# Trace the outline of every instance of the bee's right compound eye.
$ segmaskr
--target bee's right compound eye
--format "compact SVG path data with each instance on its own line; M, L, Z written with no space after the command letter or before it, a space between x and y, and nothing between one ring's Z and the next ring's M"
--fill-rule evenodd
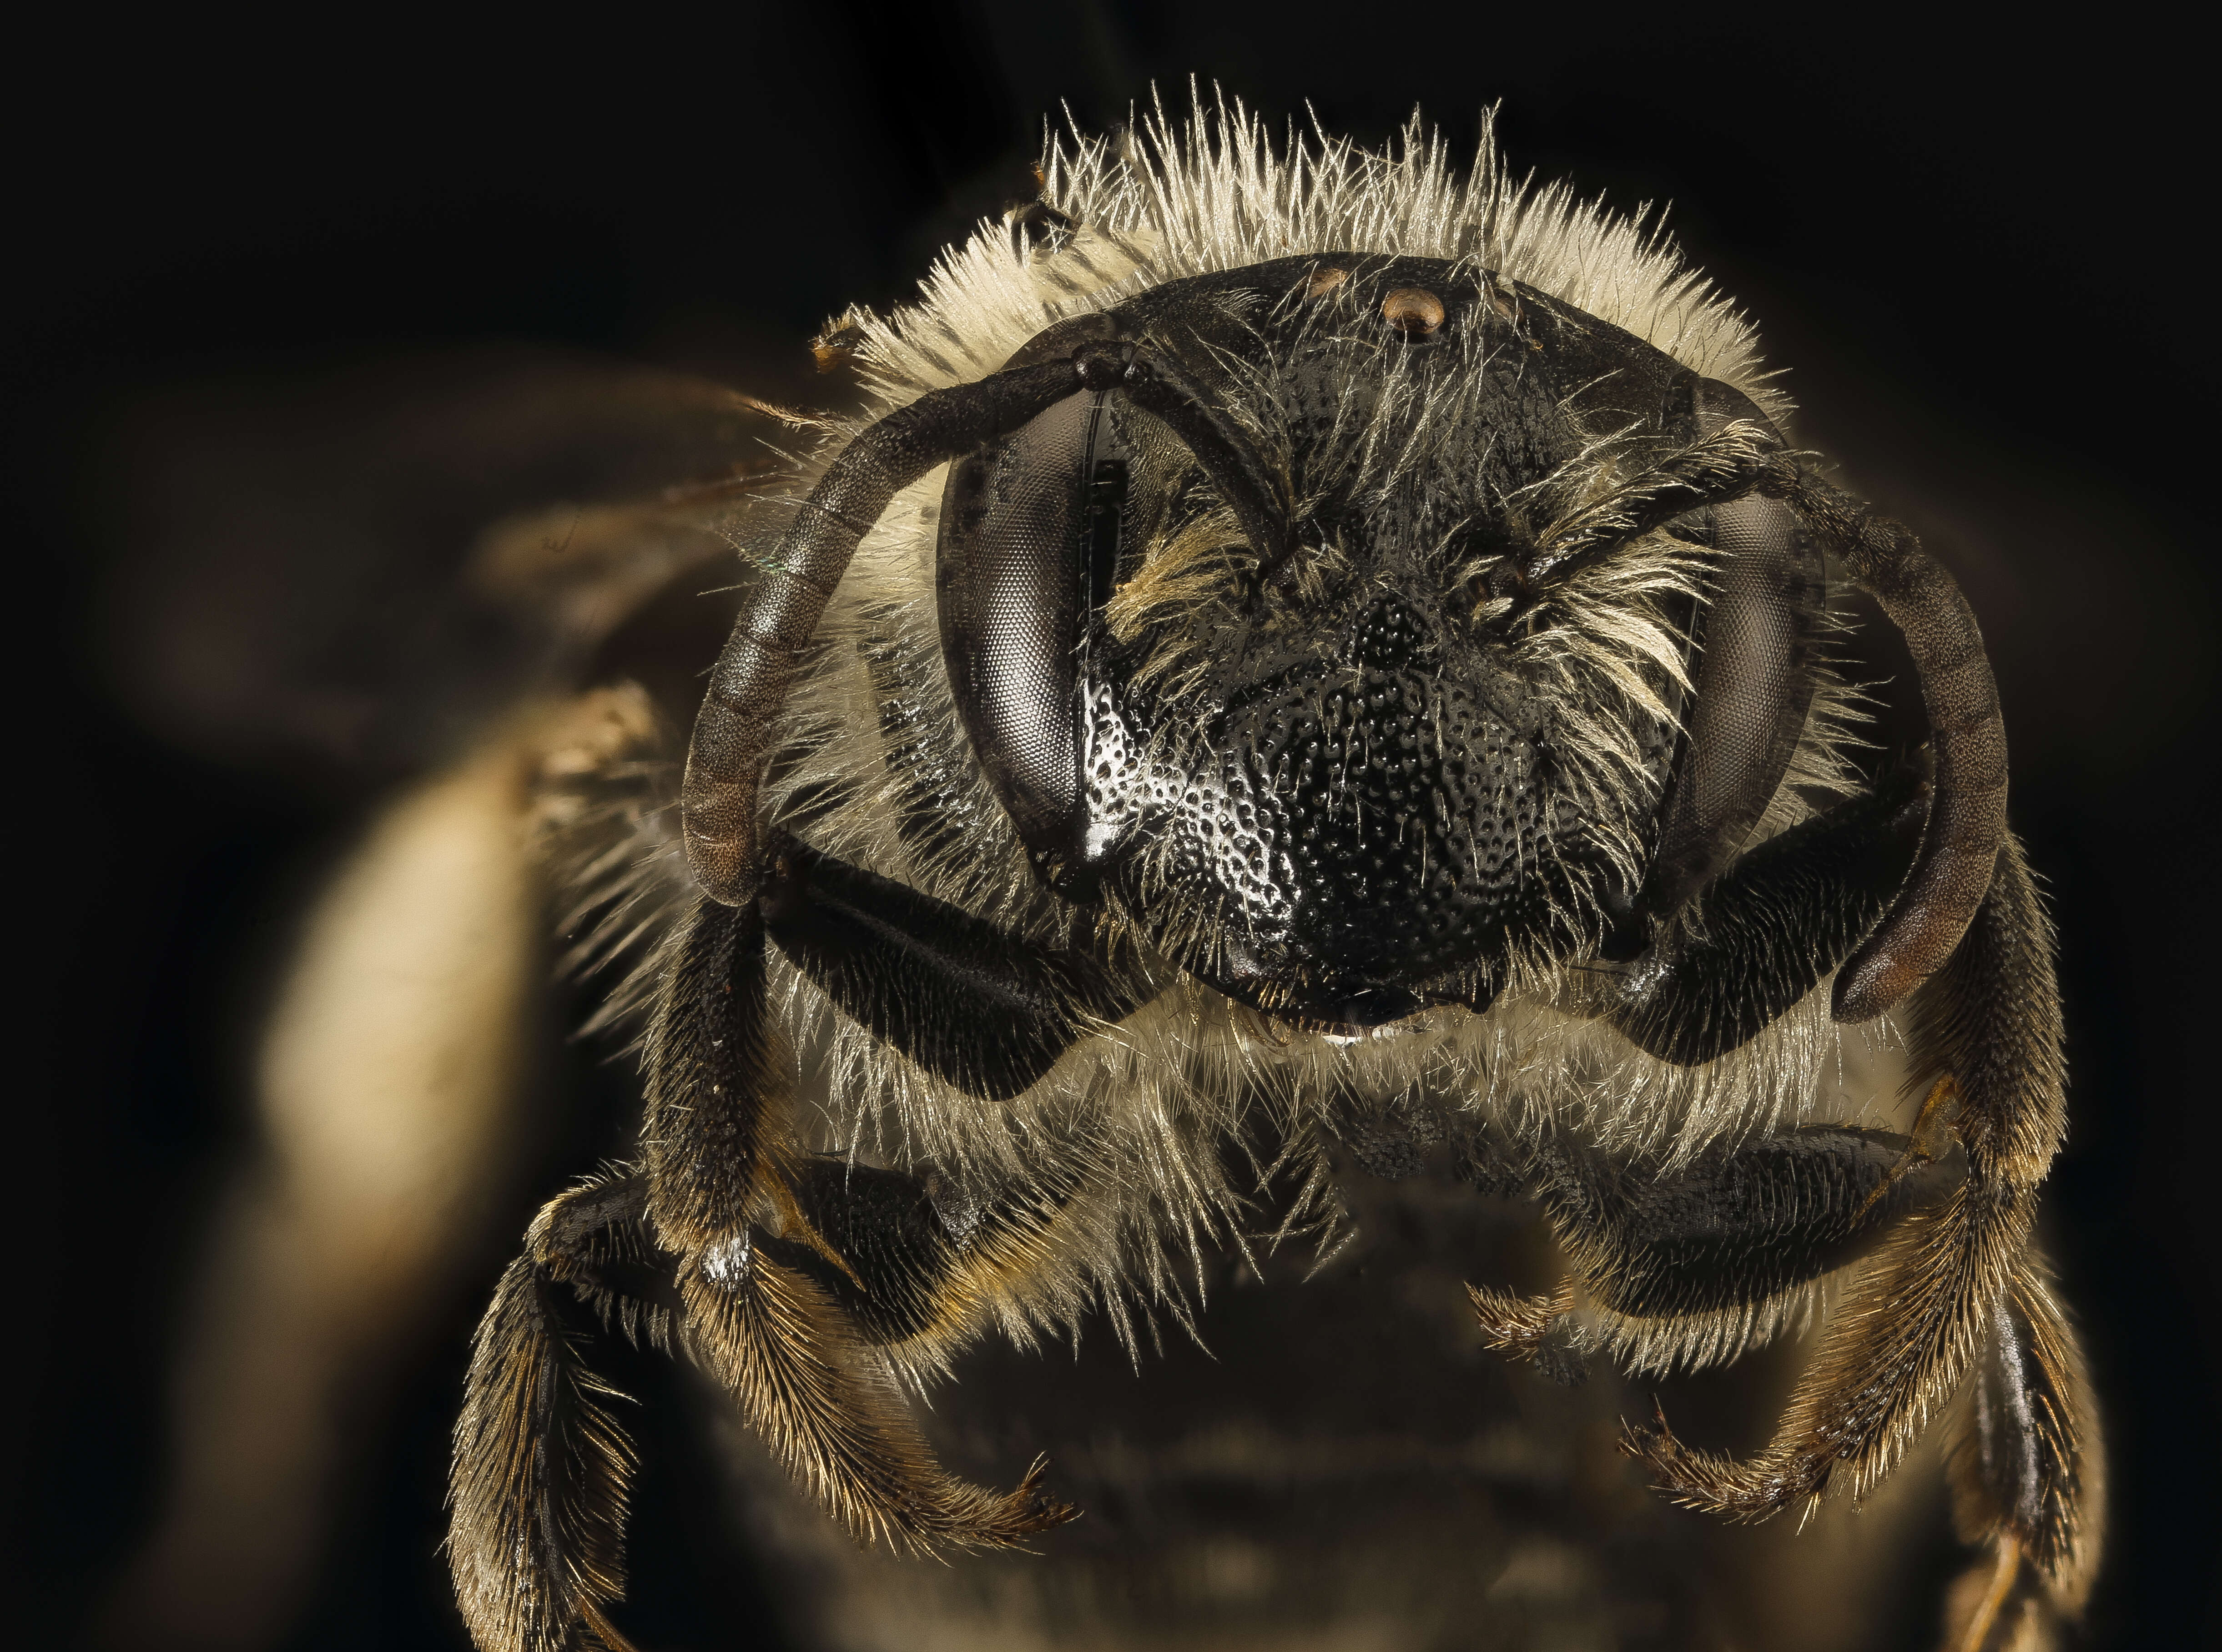
M1010 437L952 466L945 496L938 551L938 593L942 638L952 692L970 741L1024 843L1039 853L1058 857L1069 853L1080 807L1076 688L1079 649L1089 614L1108 600L1117 566L1126 466L1111 449L1105 393L1082 393L1057 403Z

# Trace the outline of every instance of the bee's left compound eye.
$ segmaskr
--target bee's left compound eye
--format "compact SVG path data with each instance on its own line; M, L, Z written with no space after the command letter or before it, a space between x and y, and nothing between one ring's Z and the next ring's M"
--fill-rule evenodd
M1008 437L952 466L944 502L938 550L938 593L945 655L956 702L969 738L1021 839L1038 853L1060 858L1069 852L1080 810L1076 685L1077 653L1089 614L1108 600L1116 568L1125 465L1112 449L1105 393L1084 392L1058 402Z
M1819 552L1798 516L1781 502L1753 493L1717 509L1715 532L1723 559L1703 623L1704 644L1696 701L1671 795L1664 801L1660 839L1642 900L1655 910L1670 910L1722 870L1740 850L1782 782L1816 690L1826 588ZM1715 428L1735 418L1755 422L1763 417L1740 393L1707 380L1698 387L1699 418Z

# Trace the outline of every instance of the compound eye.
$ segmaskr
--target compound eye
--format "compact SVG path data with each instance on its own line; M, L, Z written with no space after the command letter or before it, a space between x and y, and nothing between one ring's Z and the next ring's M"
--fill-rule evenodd
M937 581L945 656L957 709L970 741L1022 840L1039 856L1062 859L1069 853L1079 815L1077 673L1079 650L1090 617L1108 598L1116 568L1126 466L1111 450L1103 393L1083 392L1056 404L1010 437L954 465L945 493L938 549Z
M1818 627L1826 599L1823 565L1808 532L1786 505L1753 493L1717 509L1715 533L1722 566L1703 621L1703 651L1684 749L1662 813L1661 835L1641 901L1652 912L1668 911L1727 866L1755 826L1784 778L1814 695L1821 649Z

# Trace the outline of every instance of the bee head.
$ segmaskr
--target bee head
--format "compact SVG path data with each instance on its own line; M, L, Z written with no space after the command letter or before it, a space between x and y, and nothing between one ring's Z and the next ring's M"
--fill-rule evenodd
M1231 993L1293 1018L1374 1025L1436 1001L1486 1002L1522 943L1593 944L1634 908L1665 845L1682 881L1720 856L1723 809L1745 830L1781 774L1734 773L1674 838L1664 824L1692 683L1698 613L1719 586L1712 491L1742 482L1776 443L1753 409L1709 404L1708 381L1630 336L1467 263L1322 254L1172 284L1046 332L1012 363L1093 350L1095 380L952 466L942 518L938 588L949 675L972 744L1043 876L1074 899L1113 898L1171 957ZM1769 735L1802 723L1805 703L1773 678L1757 684Z

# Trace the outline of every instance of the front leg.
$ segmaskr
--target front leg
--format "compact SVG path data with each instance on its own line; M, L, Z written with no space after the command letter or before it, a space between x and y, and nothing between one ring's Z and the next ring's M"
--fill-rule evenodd
M795 1138L789 1052L768 999L769 928L809 979L907 1058L997 1096L1022 1090L1102 1018L1124 1013L1136 995L1106 960L1040 947L826 857L788 845L759 901L740 908L700 901L668 945L647 1050L648 1097L640 1169L574 1189L543 1210L480 1330L457 1448L449 1550L460 1600L480 1645L506 1652L578 1652L625 1645L607 1613L622 1592L622 1526L632 1454L590 1355L592 1310L662 1345L676 1337L732 1394L750 1423L800 1483L857 1536L908 1548L1007 1546L1073 1517L1039 1492L1040 1464L1003 1495L964 1484L939 1468L901 1399L894 1356L931 1365L972 1332L982 1310L1058 1244L1056 1224L1083 1189L1086 1143L1045 1152L1020 1192L977 1209L938 1199L928 1181L807 1153Z
M870 1294L864 1278L813 1219L797 1191L813 1182L812 1161L794 1140L787 1051L766 998L766 927L756 904L736 908L703 901L677 937L648 1046L649 1103L643 1130L650 1221L662 1246L675 1254L689 1349L732 1392L750 1424L819 1501L858 1537L909 1547L1007 1545L1072 1516L1036 1493L1037 1468L1014 1492L999 1497L954 1479L939 1469L911 1418L886 1355L846 1310L814 1260ZM1007 1210L974 1235L967 1263L989 1271L1020 1266L1053 1212L1031 1204Z
M890 1048L971 1095L992 1101L1007 1100L1033 1086L1090 1027L1119 1020L1139 1007L1149 991L1133 960L1029 942L945 901L788 840L773 851L773 870L760 901L769 932L783 953L841 1009Z
M1740 1047L1780 1017L1843 962L1885 912L1915 857L1930 799L1909 775L1897 775L1876 792L1849 799L1746 851L1706 888L1696 912L1660 934L1632 970L1626 996L1607 1017L1617 1030L1648 1053L1679 1066L1700 1065Z
M2097 1516L2087 1496L2099 1473L2097 1443L2071 1335L2036 1278L2030 1241L2037 1191L2059 1146L2064 1119L2061 1033L2050 931L2017 845L2007 839L1988 893L1952 958L1917 991L1908 1021L1914 1076L1955 1106L1948 1122L1967 1153L1967 1178L1936 1207L1909 1215L1839 1304L1768 1448L1747 1461L1683 1447L1664 1423L1629 1430L1626 1446L1659 1475L1662 1487L1689 1505L1751 1520L1815 1500L1842 1483L1862 1492L1893 1468L1929 1415L1949 1404L1977 1360L1996 1357L2016 1314L2031 1329L2010 1388L2048 1411L2042 1431L2000 1435L2030 1473L1962 1499L2014 1559L2011 1572L2027 1563L2058 1611L2076 1611L2095 1561Z
M1672 1171L1648 1161L1623 1162L1554 1144L1536 1153L1524 1179L1543 1209L1572 1272L1556 1296L1525 1298L1468 1286L1477 1315L1491 1344L1565 1380L1579 1379L1589 1354L1604 1354L1635 1372L1703 1368L1730 1360L1775 1334L1805 1299L1807 1286L1872 1250L1907 1211L1932 1204L1961 1179L1957 1159L1932 1160L1913 1140L1879 1131L1821 1124L1710 1150Z

